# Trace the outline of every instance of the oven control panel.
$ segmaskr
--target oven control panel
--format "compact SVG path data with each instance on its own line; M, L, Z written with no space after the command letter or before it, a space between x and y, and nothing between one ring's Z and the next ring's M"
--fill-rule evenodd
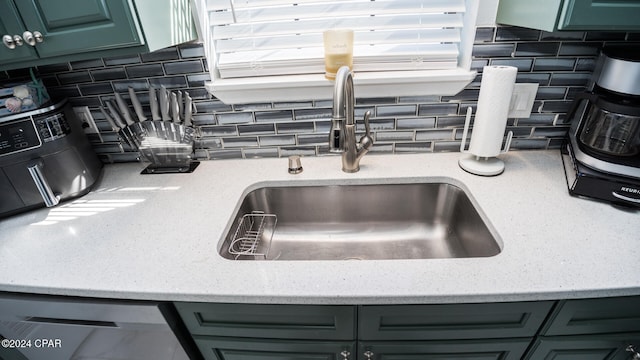
M31 119L20 120L5 124L0 124L0 156L2 156L38 147L41 145L41 140Z

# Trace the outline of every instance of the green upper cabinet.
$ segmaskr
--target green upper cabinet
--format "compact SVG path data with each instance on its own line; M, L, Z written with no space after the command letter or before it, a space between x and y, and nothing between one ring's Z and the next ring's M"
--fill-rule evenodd
M25 29L32 32L39 31L43 37L43 42L34 44L40 57L47 57L123 47L137 46L144 44L144 39L137 26L137 22L127 0L108 1L96 0L33 0L29 1L16 1L15 4L25 25Z
M12 49L5 44L0 47L0 70L71 61L154 51L162 48L197 39L189 0L0 0L0 35L20 36L24 43Z
M14 44L15 48L11 49L9 47L15 35L22 36L24 30L17 11L12 0L0 0L0 36L3 37L3 45L0 48L0 64L7 62L20 62L37 59L38 56L34 49L29 46L19 46ZM11 39L8 41L4 39L7 36Z
M640 0L626 0L622 1L602 0L540 0L536 1L526 0L500 0L497 14L496 23L531 28L549 31L565 30L630 31L640 30Z

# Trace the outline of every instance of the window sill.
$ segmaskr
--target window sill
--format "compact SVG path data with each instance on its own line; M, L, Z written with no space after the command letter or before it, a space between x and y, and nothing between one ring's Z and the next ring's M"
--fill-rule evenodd
M325 79L321 73L310 75L274 76L248 78L218 79L205 83L207 90L218 99L227 104L241 104L261 102L275 102L332 99L334 82ZM355 95L360 98L387 96L416 96L437 95L446 96L455 95L475 79L477 72L461 69L453 70L405 71L365 73L356 73L354 77Z

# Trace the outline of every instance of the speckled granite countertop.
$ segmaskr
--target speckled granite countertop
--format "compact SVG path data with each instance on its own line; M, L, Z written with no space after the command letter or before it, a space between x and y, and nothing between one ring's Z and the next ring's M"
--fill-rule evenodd
M396 155L368 155L362 160L360 173L346 174L341 171L339 156L303 158L304 172L298 175L287 174L287 159L236 160L203 162L193 174L159 175L138 175L144 164L134 163L106 166L101 180L90 194L52 209L44 209L0 220L0 291L137 299L259 303L340 304L440 303L533 300L631 295L640 295L640 212L624 211L605 204L571 197L567 192L560 154L556 151L522 151L505 154L506 171L498 177L479 177L464 172L457 165L458 153ZM501 238L503 249L497 256L485 258L359 261L231 261L220 257L217 248L235 208L245 192L260 185L300 181L319 183L392 183L401 179L420 182L432 177L453 179L464 184Z

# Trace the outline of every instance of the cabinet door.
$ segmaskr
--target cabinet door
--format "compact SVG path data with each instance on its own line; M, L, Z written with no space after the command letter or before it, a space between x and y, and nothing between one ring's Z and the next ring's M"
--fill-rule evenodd
M358 360L422 360L426 359L433 360L457 360L461 359L468 360L520 360L530 343L530 339L504 339L502 340L475 340L453 341L434 341L426 342L422 341L358 342Z
M627 345L634 345L636 349L640 348L640 333L629 333L627 334L602 335L567 336L549 337L539 337L534 344L525 359L528 360L626 360L631 359L631 354L626 351Z
M13 36L17 35L22 37L25 28L21 21L12 0L0 0L0 37L6 35ZM25 44L21 46L17 46L13 49L11 49L2 44L0 47L0 63L5 63L18 62L37 58L37 54L33 48Z
M345 351L349 353L347 359L355 359L349 355L355 354L355 342L343 341L344 342L300 340L257 339L243 338L231 338L204 336L194 336L195 342L206 360L262 360L266 359L291 360L341 360L345 358L340 354Z
M558 26L559 30L640 30L640 1L636 0L617 1L599 0L592 0L588 1L580 0L565 0Z
M531 337L535 335L551 308L554 302L539 302L460 304L416 305L401 305L383 306L367 305L359 307L358 320L358 340L420 340L503 338Z
M44 41L35 45L40 58L101 50L106 50L143 44L143 38L138 28L136 15L127 0L32 0L30 1L16 1L16 5L24 22L26 29L31 32L38 31L43 35Z

